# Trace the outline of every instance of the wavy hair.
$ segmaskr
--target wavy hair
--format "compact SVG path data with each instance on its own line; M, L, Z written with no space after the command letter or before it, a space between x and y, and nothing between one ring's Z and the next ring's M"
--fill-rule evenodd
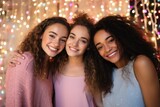
M115 39L118 46L121 51L121 57L125 58L126 59L133 60L139 55L144 55L151 59L151 60L157 69L159 65L159 63L157 59L154 55L156 51L152 44L144 39L144 36L148 35L149 33L146 32L141 28L137 25L133 19L117 15L115 16L109 16L105 17L98 21L95 25L95 32L96 32L103 29L104 30L107 32L109 32ZM94 51L96 55L95 56L95 60L97 61L96 68L98 72L96 74L96 81L98 82L98 86L102 92L109 93L113 85L112 79L112 75L113 69L115 66L114 64L103 59L99 54L95 46L94 47ZM93 42L93 37L92 40Z
M28 51L33 55L34 59L34 71L35 75L37 75L43 78L47 77L48 74L51 70L52 66L51 66L53 62L49 62L47 58L49 58L43 50L41 46L42 41L41 37L47 28L47 27L52 25L56 23L59 23L65 26L69 33L70 29L70 26L66 19L62 17L51 17L49 18L48 18L44 20L32 29L28 34L24 40L20 45L19 47L22 52Z
M95 70L93 60L93 50L91 48L92 44L91 43L91 39L90 42L88 46L86 51L85 52L83 56L84 66L85 64L85 71L84 69L85 75L85 81L87 85L87 87L90 91L92 87L94 83L93 84L94 75L93 77ZM73 19L73 23L71 24L71 28L72 30L75 26L80 25L86 27L90 36L90 38L92 38L94 33L94 20L87 15L88 14L82 13L78 13ZM55 66L54 64L56 71L58 66L58 70L59 72L61 67L62 68L68 61L68 56L66 52L65 52L63 56L60 59L59 57L56 64L55 62Z

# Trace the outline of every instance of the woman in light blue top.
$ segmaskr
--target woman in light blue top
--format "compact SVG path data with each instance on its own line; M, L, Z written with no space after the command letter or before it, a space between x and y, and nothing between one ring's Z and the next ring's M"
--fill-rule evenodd
M157 74L158 68L159 63L157 59L154 55L156 51L151 44L147 42L144 38L147 33L136 25L132 20L128 20L127 18L119 16L109 16L103 18L97 22L95 26L96 32L94 36L93 40L95 47L95 53L97 53L97 67L98 71L96 76L96 80L99 86L99 90L103 93L102 95L103 103L104 107L156 107L160 107L160 88Z

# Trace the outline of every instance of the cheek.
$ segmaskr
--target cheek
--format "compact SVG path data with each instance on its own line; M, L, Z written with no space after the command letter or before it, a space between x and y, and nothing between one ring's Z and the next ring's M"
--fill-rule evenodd
M72 43L72 41L69 37L66 42L66 46L67 45Z
M60 50L63 50L64 49L66 44L64 43L62 44L60 44Z
M46 36L42 36L41 38L42 42L42 44L46 44L48 42L48 38Z
M83 44L84 43L80 44L81 48L85 51L87 50L88 47L89 49L89 43Z
M104 57L104 55L102 51L98 51L101 57Z
M104 58L105 57L105 53L104 49L100 49L102 50L98 51L100 56Z
M42 48L46 45L46 41L43 39L42 38L41 44Z

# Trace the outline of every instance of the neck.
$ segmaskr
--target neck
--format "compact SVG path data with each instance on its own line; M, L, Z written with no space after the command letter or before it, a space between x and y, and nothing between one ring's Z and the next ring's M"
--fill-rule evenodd
M63 68L60 72L64 74L64 75L71 76L80 76L84 75L84 63L82 58L69 57L68 61L64 67L63 65Z
M121 58L115 65L118 67L116 68L121 68L128 64L129 60L130 59Z
M84 62L83 63L83 58L81 57L69 57L68 62L69 65L77 65L78 66L83 64Z

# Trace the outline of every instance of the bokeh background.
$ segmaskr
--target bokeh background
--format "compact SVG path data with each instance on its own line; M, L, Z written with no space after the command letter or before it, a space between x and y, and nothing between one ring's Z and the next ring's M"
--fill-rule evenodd
M147 31L147 32L152 33L152 36L145 36L146 40L151 41L156 49L157 49L157 57L160 57L159 53L160 47L160 0L0 0L0 107L5 107L5 76L8 60L11 56L11 52L13 52L24 38L27 32L44 19L48 17L55 16L61 16L67 18L68 21L71 22L73 16L78 12L83 11L87 13L97 21L103 17L106 16L110 15L117 14L124 16L130 16L134 18L138 22L141 27Z

